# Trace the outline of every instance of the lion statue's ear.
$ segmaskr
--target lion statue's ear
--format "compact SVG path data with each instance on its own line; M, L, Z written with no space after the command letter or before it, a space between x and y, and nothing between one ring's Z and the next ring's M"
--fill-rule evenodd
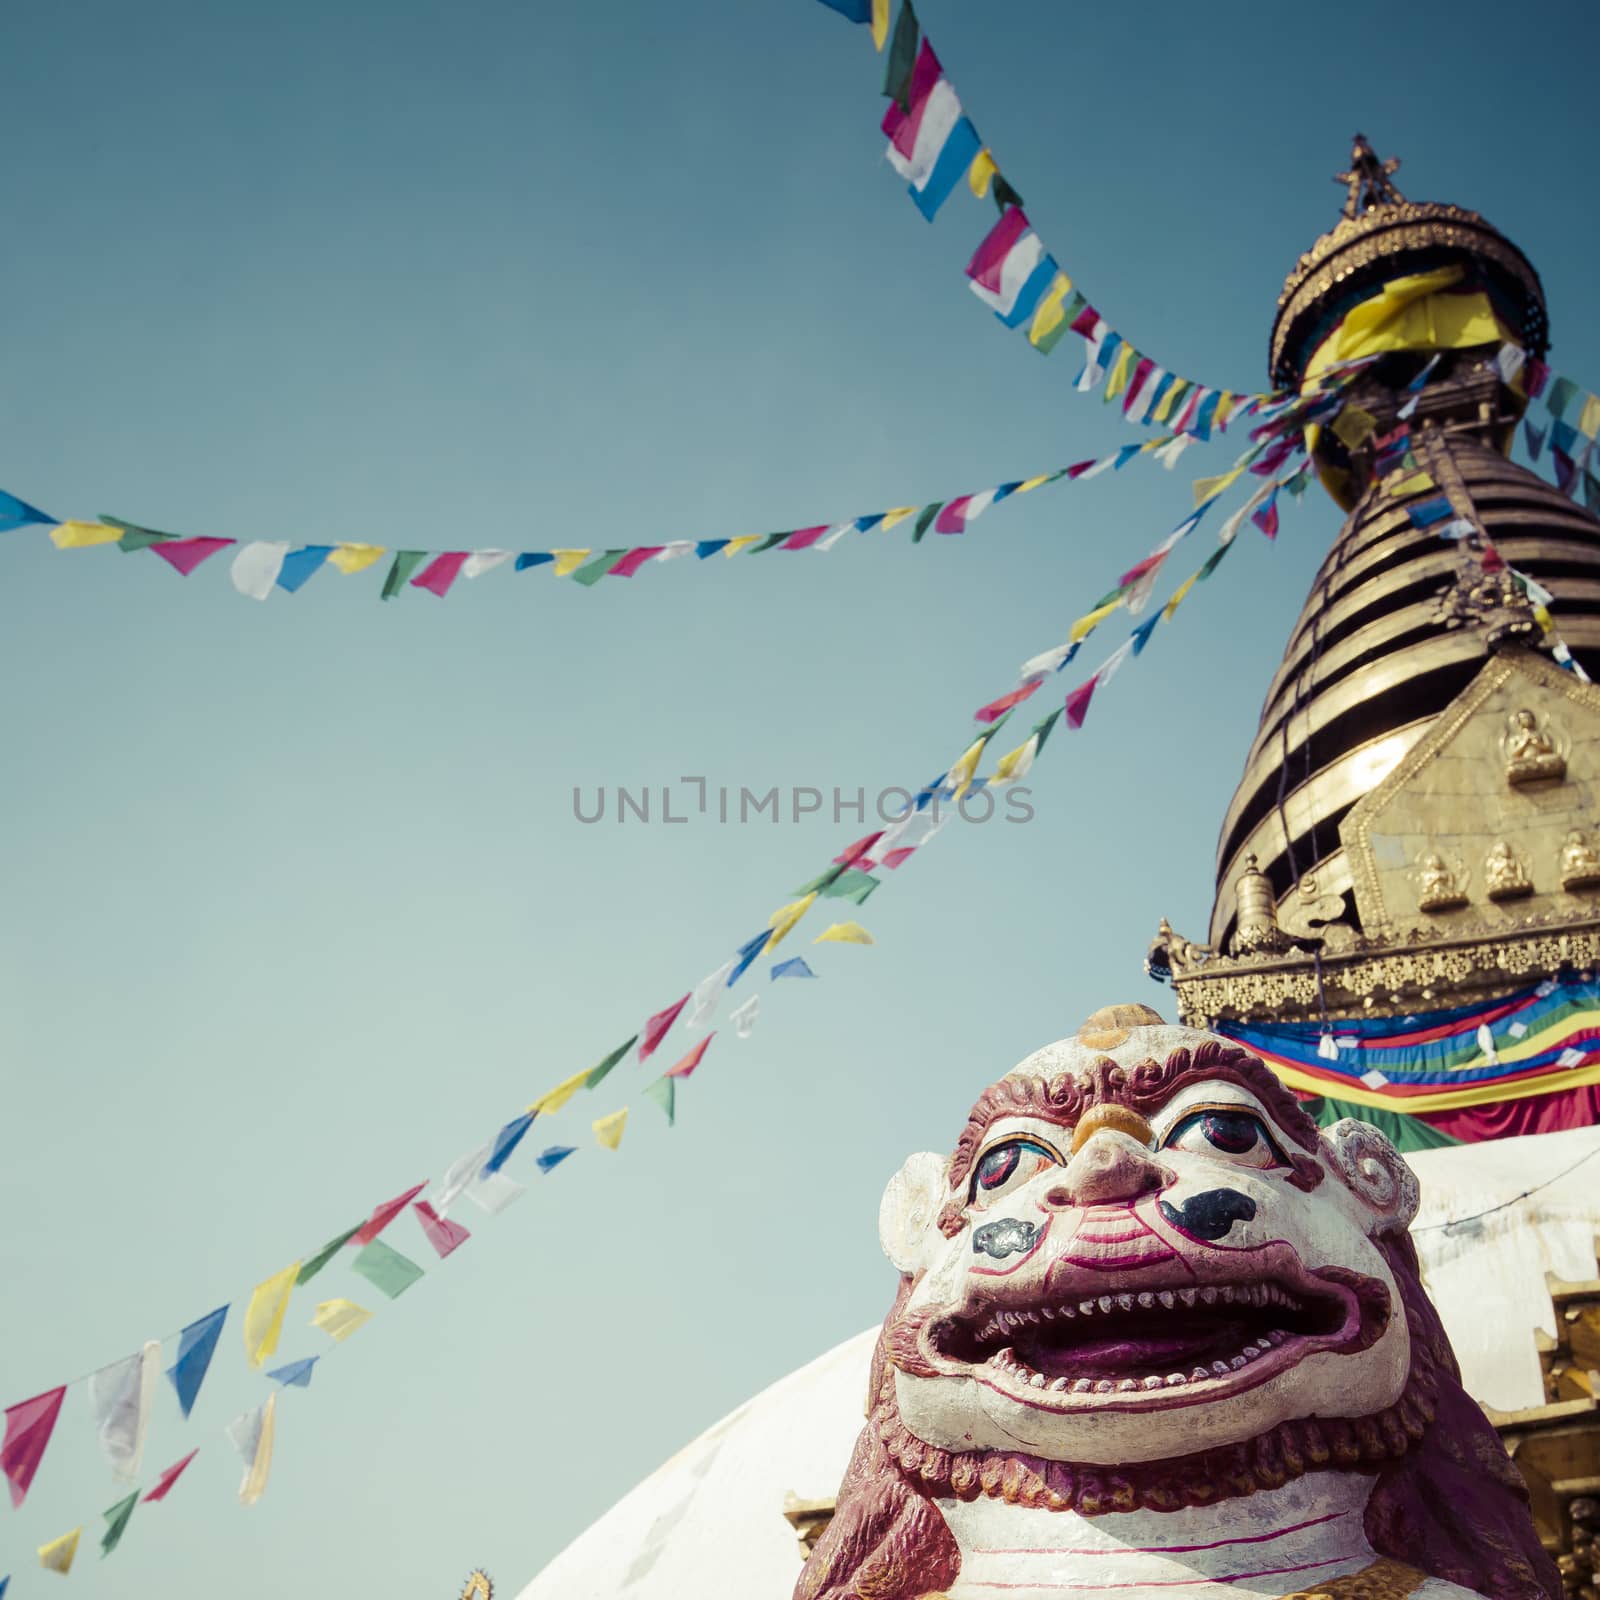
M1346 1118L1323 1130L1321 1141L1330 1159L1329 1164L1351 1192L1375 1215L1371 1233L1408 1228L1418 1211L1420 1191L1416 1176L1387 1137L1370 1124Z
M925 1269L931 1262L930 1244L936 1236L935 1224L944 1196L946 1173L945 1159L929 1151L911 1155L887 1185L880 1205L879 1234L882 1250L899 1272L912 1275Z

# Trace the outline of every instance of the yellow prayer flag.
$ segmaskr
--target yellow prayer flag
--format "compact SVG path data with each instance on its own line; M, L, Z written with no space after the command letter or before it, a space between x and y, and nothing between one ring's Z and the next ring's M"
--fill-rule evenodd
M1533 615L1544 633L1549 633L1553 627L1553 620L1548 608L1541 604L1533 607Z
M1119 350L1103 395L1103 400L1108 402L1118 394L1126 385L1131 368L1138 357L1138 353L1130 344L1124 343Z
M783 906L773 913L769 921L771 931L765 950L773 950L803 916L817 898L816 892L811 892L800 899Z
M54 527L49 536L58 549L83 548L117 541L122 538L124 529L96 522L66 521Z
M374 1313L347 1299L338 1298L318 1304L310 1324L327 1334L336 1342L342 1342L370 1320Z
M553 571L556 577L564 577L575 571L592 553L591 549L559 549L552 552L555 558Z
M1163 614L1165 619L1170 621L1176 610L1195 584L1198 578L1198 572L1193 574L1182 583L1166 604Z
M1385 482L1384 487L1386 493L1396 498L1423 492L1436 486L1434 480L1426 471L1420 471L1402 478Z
M1177 401L1186 394L1191 386L1190 380L1178 379L1168 390L1152 415L1152 420L1159 423L1164 422L1173 414Z
M252 1505L258 1501L266 1488L271 1466L275 1431L275 1414L277 1391L273 1391L262 1408L260 1426L253 1459L249 1463L237 1497L242 1505Z
M620 1144L628 1115L628 1108L625 1107L618 1111L596 1120L591 1125L598 1142L604 1147L613 1151L617 1150Z
M880 526L882 530L886 531L891 529L921 508L912 506L894 508L885 514Z
M830 925L812 943L833 942L842 942L865 945L871 945L875 943L873 936L858 923L853 921L849 921Z
M1072 287L1072 281L1065 272L1059 272L1035 311L1028 333L1030 343L1037 346L1065 320L1064 302Z
M585 1068L562 1082L525 1108L531 1113L552 1113L562 1108L573 1096L579 1088L584 1086L593 1069Z
M958 802L970 784L988 737L984 736L973 741L946 774L946 783L954 790L953 799Z
M1054 475L1046 473L1030 478L1020 484L1014 493L1019 494L1028 492L1050 481Z
M871 31L875 49L880 52L883 50L888 34L890 15L890 0L872 0Z
M1224 391L1221 395L1213 416L1213 425L1219 429L1223 428L1231 415L1237 402L1238 398L1233 392Z
M731 557L753 544L759 543L764 536L758 535L751 535L747 536L740 536L729 540L722 553L726 557Z
M1360 406L1348 405L1343 407L1330 425L1330 431L1350 450L1355 450L1376 431L1377 417Z
M248 1360L252 1366L259 1368L267 1357L276 1350L289 1300L302 1263L297 1260L288 1267L258 1285L252 1295L245 1312L243 1324L243 1337Z
M989 149L985 146L975 157L968 171L968 184L974 196L981 199L988 194L991 182L997 171L997 165Z
M352 575L366 569L387 553L385 547L361 543L342 543L335 546L328 558L328 563L345 575Z
M997 785L1012 781L1016 775L1018 766L1030 752L1036 753L1037 735L1031 733L1023 743L1001 757L989 781L991 788Z
M1600 430L1600 397L1590 393L1585 399L1578 423L1579 431L1592 440Z
M1099 624L1123 603L1120 596L1075 621L1069 631L1069 642L1076 643L1087 637Z
M1228 472L1217 476L1195 480L1193 485L1194 503L1197 507L1214 498L1225 490L1243 474L1244 466L1236 466Z
M53 1571L63 1575L70 1573L78 1546L81 1533L81 1525L69 1533L39 1547L37 1553L40 1566L46 1570Z

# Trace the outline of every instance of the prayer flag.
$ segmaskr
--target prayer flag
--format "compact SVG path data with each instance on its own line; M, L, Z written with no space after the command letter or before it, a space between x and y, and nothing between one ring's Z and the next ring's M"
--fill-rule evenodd
M292 1386L304 1389L309 1388L314 1366L319 1358L314 1356L300 1359L267 1373L268 1378L277 1382L282 1386Z
M1525 440L1530 458L1534 460L1538 459L1542 450L1548 429L1537 428L1531 418L1524 418L1524 425Z
M424 1275L422 1268L380 1239L375 1238L361 1248L350 1264L351 1269L365 1278L389 1298L397 1298Z
M729 960L698 984L693 991L693 1003L689 1014L685 1019L685 1027L690 1030L704 1025L714 1013L735 965L734 960Z
M465 1188L465 1197L487 1214L498 1215L526 1193L526 1186L511 1179L503 1171L474 1178Z
M698 1042L672 1067L664 1075L669 1078L687 1078L696 1070L715 1035L714 1031Z
M535 1164L542 1173L548 1173L576 1151L576 1147L550 1146L535 1159Z
M887 37L889 18L890 0L871 0L871 12L870 27L875 49L881 52Z
M1577 386L1565 377L1557 377L1550 387L1549 394L1546 404L1549 411L1554 417L1562 418L1569 403L1580 393Z
M139 1490L134 1491L102 1514L107 1524L101 1543L102 1558L112 1553L119 1543L139 1502Z
M441 1259L445 1258L470 1237L470 1232L463 1226L437 1213L432 1205L426 1200L420 1200L413 1203L413 1209L425 1236Z
M482 550L469 553L461 569L461 575L470 580L479 577L510 559L511 552L506 550Z
M415 1185L403 1194L376 1207L367 1220L352 1237L356 1245L365 1246L375 1240L389 1225L426 1187L425 1181Z
M1141 653L1151 634L1162 618L1162 612L1157 612L1135 630L1132 636L1133 642L1133 653L1136 657Z
M70 1533L39 1547L37 1553L40 1566L47 1571L54 1571L64 1576L70 1573L78 1546L81 1533L81 1526L73 1529Z
M969 187L975 198L983 198L989 191L991 181L999 169L989 149L984 147L975 158L967 175Z
M653 1053L672 1026L691 996L686 993L678 1001L649 1017L643 1029L637 1057L641 1063Z
M903 112L908 110L912 74L918 50L919 27L911 0L903 0L894 29L885 71L883 94L897 104Z
M784 977L801 978L813 978L817 976L802 957L793 957L776 964L771 969L771 979L775 981Z
M1057 271L1020 207L1009 207L976 250L966 269L972 290L1009 326L1016 326L1033 313Z
M554 552L524 552L517 555L514 564L514 571L521 571L553 563L556 559Z
M598 1142L605 1148L614 1151L618 1149L622 1138L628 1114L628 1108L624 1107L620 1110L595 1120L592 1124L592 1129Z
M663 547L657 546L642 546L627 550L623 555L609 570L609 575L621 577L632 577L642 565L661 554Z
M337 1343L341 1343L372 1318L372 1312L347 1299L338 1298L317 1304L311 1325L325 1333Z
M829 530L829 525L821 525L794 531L784 536L778 548L786 550L803 550L816 544Z
M161 1342L148 1340L139 1352L94 1373L90 1379L90 1401L101 1449L117 1477L126 1480L137 1478L160 1366Z
M880 880L872 876L869 872L856 868L842 869L836 879L819 890L822 897L850 899L857 905L863 904L880 884Z
M302 1263L297 1259L293 1264L259 1284L254 1291L245 1311L242 1332L247 1358L251 1366L259 1368L276 1349L288 1303Z
M849 921L831 925L816 937L813 943L834 942L868 945L875 943L873 937L858 922Z
M58 519L43 512L9 493L0 490L0 531L8 531L31 523L50 524L57 523ZM76 527L82 524L69 524Z
M238 593L262 602L268 599L276 583L289 548L286 541L258 541L242 545L231 563L230 580Z
M853 23L864 24L870 20L872 9L872 0L821 0L821 2L845 17Z
M585 1087L591 1089L597 1086L627 1054L638 1040L639 1035L635 1034L618 1046L591 1069L585 1080Z
M5 1409L5 1437L0 1446L0 1471L7 1479L13 1507L21 1508L52 1435L66 1391L63 1385Z
M1058 273L1036 307L1028 332L1029 342L1043 353L1050 353L1069 329L1070 321L1066 308L1067 296L1073 292L1072 281L1064 271Z
M187 1418L190 1414L208 1369L229 1307L225 1305L188 1325L181 1331L178 1357L166 1374L174 1387L183 1416Z
M381 599L388 600L399 594L403 586L429 553L423 550L400 550L395 553L394 559L381 590Z
M332 552L332 546L311 545L291 551L281 562L276 580L276 586L290 593L297 592L327 561ZM165 555L167 547L161 547L157 552Z
M1115 597L1074 622L1069 630L1069 640L1075 644L1080 642L1090 634L1104 619L1121 606L1123 597L1119 593Z
M445 597L460 574L468 558L469 551L441 552L423 570L410 580L411 586L425 589L441 598Z
M1092 677L1069 693L1066 699L1064 708L1068 727L1072 729L1081 729L1097 683L1097 677Z
M183 576L187 576L204 561L222 549L234 545L236 541L224 538L193 537L173 540L153 545L152 550Z
M917 142L907 173L912 199L925 219L932 222L942 206L960 183L979 152L981 141L971 121L961 113L960 103L947 82L941 82L929 98L929 107L919 127Z
M248 1506L257 1502L266 1488L271 1466L275 1427L276 1392L270 1394L263 1405L235 1419L225 1432L246 1465L238 1494L240 1503Z
M355 1235L359 1230L360 1224L345 1230L324 1246L312 1257L308 1259L302 1264L296 1279L297 1286L302 1285L314 1278Z
M1426 529L1452 516L1452 508L1449 500L1442 495L1428 500L1411 504L1406 509L1408 518L1413 526Z
M500 1171L535 1120L535 1113L525 1112L504 1125L496 1135L490 1154L480 1169L480 1175Z
M769 930L763 930L740 947L736 954L737 958L727 980L727 986L732 987L755 960L766 946L770 935Z
M552 1113L562 1108L580 1088L585 1087L593 1068L581 1070L562 1082L529 1105L526 1110L535 1113Z
M951 798L958 801L962 798L970 784L989 734L986 733L973 741L963 752L956 762L949 770L947 776L948 783L953 792Z
M49 536L58 549L82 548L119 541L122 536L122 529L96 522L67 521L52 528Z
M760 1011L760 994L753 994L730 1014L729 1020L734 1025L737 1038L741 1040L748 1039L752 1032Z
M790 903L780 907L769 917L769 926L771 930L766 948L774 949L806 913L814 902L817 894L813 891Z
M1277 491L1275 487L1263 503L1252 513L1251 522L1270 539L1275 539L1279 529L1279 516L1277 506Z
M646 1086L643 1091L646 1098L659 1105L666 1116L670 1127L675 1125L675 1110L676 1082L669 1074L655 1080Z
M333 547L327 562L344 575L354 575L374 564L387 552L385 547L362 543L343 543Z
M849 866L868 854L883 836L883 831L879 830L855 842L838 855L832 859L836 865Z
M146 529L106 516L101 519L106 522L114 522L122 528L122 534L118 541L119 547L125 554L147 549L158 543L176 540L178 535Z
M574 581L585 586L592 586L599 581L626 552L621 548L604 551L572 575Z
M554 556L554 574L557 578L568 576L582 566L592 553L589 548L581 549L557 549L550 553Z
M177 1462L162 1471L155 1485L143 1498L143 1504L163 1501L184 1471L198 1453L198 1446Z

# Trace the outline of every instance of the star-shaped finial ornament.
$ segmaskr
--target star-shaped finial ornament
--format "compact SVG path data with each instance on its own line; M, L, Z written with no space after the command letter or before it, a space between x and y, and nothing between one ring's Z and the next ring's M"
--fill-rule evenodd
M1347 194L1342 210L1343 217L1352 219L1377 206L1399 203L1405 198L1392 181L1392 176L1401 166L1399 158L1393 157L1380 161L1365 136L1358 133L1353 142L1349 169L1335 175L1334 181L1347 185Z

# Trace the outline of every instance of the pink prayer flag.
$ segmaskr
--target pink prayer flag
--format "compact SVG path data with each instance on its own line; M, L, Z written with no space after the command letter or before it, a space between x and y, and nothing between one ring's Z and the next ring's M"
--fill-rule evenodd
M5 1412L5 1436L0 1448L0 1470L8 1481L13 1507L22 1505L50 1440L66 1391L63 1385L8 1408Z
M352 1236L351 1244L363 1246L371 1242L413 1201L426 1185L426 1179L398 1197L375 1208L367 1222Z
M915 852L916 847L900 847L889 850L882 859L882 866L891 869L896 869Z
M1098 463L1094 458L1076 463L1068 467L1067 474L1069 480L1075 480Z
M607 570L607 576L632 577L644 563L654 558L665 547L638 547L628 551L611 567Z
M1270 539L1275 539L1279 529L1279 514L1275 492L1251 517L1252 523Z
M179 1461L166 1469L161 1473L156 1484L143 1498L142 1503L160 1502L165 1498L180 1476L198 1453L198 1447Z
M1070 325L1072 331L1086 338L1092 337L1096 326L1100 319L1099 314L1094 307L1086 305Z
M236 541L228 538L192 537L155 543L148 547L182 575L187 576L204 561L222 549L233 545Z
M777 548L785 550L798 550L807 548L816 543L828 530L828 524L799 530L790 534Z
M1178 416L1172 420L1170 426L1172 433L1182 433L1187 430L1202 400L1209 391L1203 386L1197 385L1190 391L1188 399L1181 409Z
M1122 575L1119 580L1119 588L1125 588L1134 583L1160 566L1165 559L1166 552L1162 551L1145 558Z
M411 586L426 589L441 598L445 597L456 580L470 552L463 551L441 553L410 581Z
M1030 697L1044 680L1040 675L979 709L975 714L975 721L987 724L995 722L1006 712Z
M966 513L973 496L969 494L960 496L948 502L937 518L934 531L941 534L963 534L966 526Z
M699 1064L715 1035L714 1031L700 1041L673 1066L664 1075L673 1078L688 1078Z
M997 296L1001 291L1001 272L1007 256L1030 226L1020 207L1012 206L1004 214L976 250L966 270L967 275L976 283Z
M1124 415L1128 414L1130 408L1135 398L1141 391L1145 381L1155 365L1154 361L1147 357L1141 356L1135 365L1123 402Z
M922 115L929 94L942 75L942 67L930 44L923 38L906 96L907 111L896 101L891 101L880 126L899 154L909 160L913 152Z
M870 850L883 835L882 829L857 841L836 857L832 858L833 863L848 866L856 864L858 858Z
M429 1201L414 1201L413 1208L425 1235L441 1259L446 1257L456 1248L470 1237L469 1229L446 1217L440 1217Z
M1083 724L1098 678L1097 674L1069 693L1065 702L1065 714L1068 728L1079 729Z
M670 1029L690 997L687 993L677 1002L650 1017L644 1027L637 1058L642 1062L652 1054Z

